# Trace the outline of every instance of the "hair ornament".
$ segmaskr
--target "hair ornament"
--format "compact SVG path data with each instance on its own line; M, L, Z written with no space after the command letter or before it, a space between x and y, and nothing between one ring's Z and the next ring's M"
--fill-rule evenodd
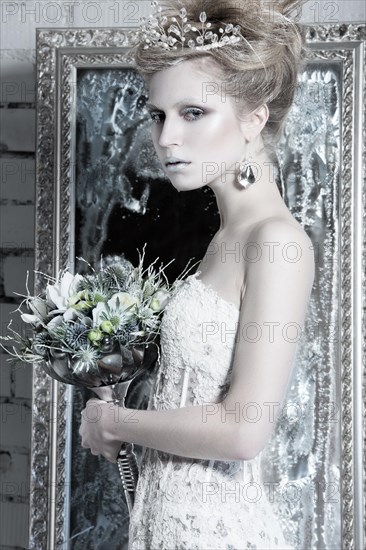
M219 27L219 34L211 31L211 23L207 21L207 16L205 10L200 13L199 18L201 25L201 29L187 22L187 11L184 7L179 10L179 21L176 16L170 18L171 23L166 32L164 27L168 22L168 18L160 14L162 9L156 0L150 3L156 13L147 18L141 18L140 35L142 42L145 42L143 48L158 47L168 50L175 50L186 47L198 50L209 50L213 48L221 47L227 44L234 44L244 39L240 32L240 26L227 23L224 28ZM196 34L195 39L191 37ZM187 38L189 34L191 38Z

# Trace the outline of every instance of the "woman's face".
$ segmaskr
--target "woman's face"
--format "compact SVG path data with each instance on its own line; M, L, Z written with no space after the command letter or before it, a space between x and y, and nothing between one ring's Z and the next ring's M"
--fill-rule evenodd
M154 74L150 81L150 92L147 106L152 118L152 137L155 149L165 172L177 190L191 190L207 185L234 180L238 167L238 163L245 157L246 143L243 131L243 123L238 118L231 98L226 97L218 78L213 77L212 62L206 58L198 63L197 60L187 60L178 65ZM172 156L173 163L166 164ZM179 160L183 162L173 162Z

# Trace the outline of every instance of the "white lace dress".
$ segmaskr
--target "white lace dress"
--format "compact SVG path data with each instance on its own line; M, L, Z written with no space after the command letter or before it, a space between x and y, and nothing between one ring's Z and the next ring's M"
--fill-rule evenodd
M270 505L266 488L260 481L260 454L252 460L226 461L185 458L144 447L134 507L130 518L129 537L129 550L198 550L291 549L284 540L278 521ZM148 410L164 410L194 405L211 404L212 408L225 394L229 385L239 312L236 306L219 297L217 292L198 279L199 271L179 283L163 314L161 333L161 358L157 376L149 399Z

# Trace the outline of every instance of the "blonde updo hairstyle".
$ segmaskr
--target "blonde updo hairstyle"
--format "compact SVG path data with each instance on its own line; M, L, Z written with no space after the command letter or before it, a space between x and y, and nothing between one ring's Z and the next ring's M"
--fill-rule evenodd
M198 50L187 47L167 50L156 46L144 49L145 42L138 43L133 53L136 67L147 82L154 73L176 65L186 60L197 59L208 56L213 59L218 69L218 75L225 84L225 94L233 99L239 114L250 112L264 104L268 106L269 118L261 133L264 145L273 150L276 143L281 135L286 116L292 104L296 90L298 73L306 59L304 32L301 25L290 19L293 11L298 15L304 0L286 0L267 2L262 4L261 0L193 0L166 0L162 5L161 15L167 15L168 21L164 27L167 33L173 15L179 20L179 11L183 6L187 11L187 22L201 29L199 15L202 11L206 12L207 22L211 22L210 30L220 36L219 29L230 23L238 25L245 40L208 50ZM188 33L185 45L191 37L195 39L196 35Z

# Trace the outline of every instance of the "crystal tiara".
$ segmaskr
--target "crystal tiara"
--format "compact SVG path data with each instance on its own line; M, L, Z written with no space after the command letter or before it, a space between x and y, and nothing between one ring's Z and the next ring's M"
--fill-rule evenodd
M156 0L150 3L156 13L148 18L141 18L140 33L141 41L145 43L143 48L158 47L168 50L177 50L179 45L181 49L185 47L198 50L207 50L220 47L229 44L234 44L244 39L240 32L240 26L227 23L224 28L219 28L219 34L212 32L210 29L212 25L207 20L206 12L202 11L199 16L201 27L200 29L193 25L187 22L187 11L184 7L179 10L179 16L170 18L171 23L166 32L164 27L168 22L168 17L161 15L162 8ZM196 34L195 40L192 38L188 39L188 34L192 36Z

